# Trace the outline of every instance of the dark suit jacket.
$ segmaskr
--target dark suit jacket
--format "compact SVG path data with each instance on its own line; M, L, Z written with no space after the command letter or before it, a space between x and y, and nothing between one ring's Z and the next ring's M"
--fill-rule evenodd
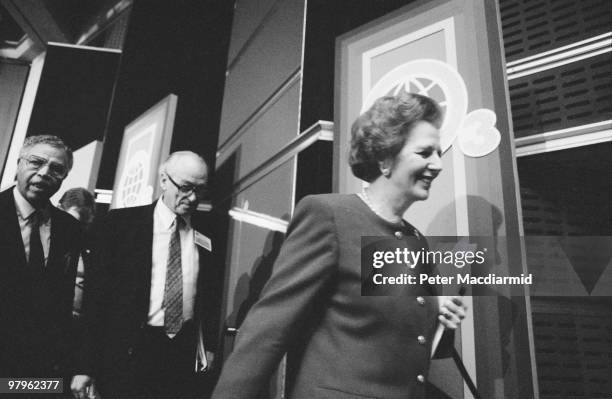
M362 236L394 236L400 230L403 236L415 234L412 226L389 223L375 215L356 195L341 195L331 194L306 197L298 204L288 230L288 234L275 265L270 279L239 330L235 347L223 368L219 382L213 395L214 399L256 398L267 385L282 356L293 349L298 349L301 353L290 379L288 391L290 399L343 398L382 398L389 399L424 398L425 385L419 376L427 377L432 339L435 330L438 307L437 297L424 295L431 293L422 287L411 287L389 296L369 297L361 296L360 250Z
M99 226L94 226L94 243L90 268L86 272L86 286L84 296L84 316L87 332L83 349L80 354L78 373L99 376L105 381L120 385L130 373L130 367L141 332L146 325L148 316L151 280L154 204L147 206L112 210ZM217 339L219 296L214 295L218 290L214 276L217 271L209 251L198 246L200 266L194 313L196 325L202 325L206 350L215 350ZM210 237L203 229L197 215L192 215L192 228ZM121 386L114 386L114 390L122 391ZM192 357L195 365L195 349Z
M80 249L81 230L77 221L71 216L55 207L51 207L51 240L48 259L43 278L39 284L35 286L26 269L26 258L14 201L13 187L0 193L0 376L61 376L70 371L72 302L74 294L75 277Z

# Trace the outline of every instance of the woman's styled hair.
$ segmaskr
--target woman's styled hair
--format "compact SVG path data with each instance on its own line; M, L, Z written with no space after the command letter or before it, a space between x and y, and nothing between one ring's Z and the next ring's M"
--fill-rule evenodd
M441 126L443 115L439 105L432 99L422 95L404 92L396 96L387 96L377 99L371 107L357 118L351 127L351 146L349 158L349 164L354 175L370 183L381 175L379 162L389 159L394 159L403 147L414 125L421 121L429 122L437 128Z

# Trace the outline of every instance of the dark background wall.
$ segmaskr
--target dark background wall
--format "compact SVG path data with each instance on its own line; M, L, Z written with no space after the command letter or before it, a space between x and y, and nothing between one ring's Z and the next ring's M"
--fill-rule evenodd
M374 20L388 13L413 2L415 0L388 0L366 1L336 0L309 0L307 4L303 77L300 131L303 131L318 120L326 120L333 121L335 50L336 38L366 23Z
M112 189L115 170L124 129L126 125L164 97L171 93L178 95L178 102L171 151L187 149L203 154L213 172L225 75L227 52L232 16L233 2L208 0L182 0L171 2L156 0L135 0L132 9L108 126L97 188Z
M74 151L95 140L103 139L119 61L120 53L98 49L91 49L67 47L60 45L47 45L45 60L26 136L45 134L59 135Z
M519 157L517 161L525 236L606 236L612 232L612 209L609 198L612 187L611 143L608 142ZM532 296L531 301L534 344L540 399L612 397L612 382L608 376L611 372L612 342L607 338L612 327L612 308L610 298L596 295L576 297ZM514 79L508 82L512 113L514 136L518 138L609 120L612 116L612 58L609 52ZM612 21L610 3L603 0L558 1L554 0L499 0L506 60L510 62L597 36L609 32ZM599 256L599 251L584 248L579 257L585 261L573 263L574 271L589 291L601 277L603 269L592 257ZM534 269L546 267L554 270L564 263L550 248L526 245L527 266Z

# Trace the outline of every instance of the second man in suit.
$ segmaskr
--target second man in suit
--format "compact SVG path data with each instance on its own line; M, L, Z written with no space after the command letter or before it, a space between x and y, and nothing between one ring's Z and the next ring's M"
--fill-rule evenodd
M72 152L58 136L38 135L26 138L19 155L15 186L0 193L0 377L64 377L71 372L71 315L76 269L80 250L81 234L78 224L71 216L51 205L49 198L58 190L72 167L73 159Z
M96 385L104 399L115 398L189 398L195 393L196 373L208 366L205 351L212 351L216 338L216 298L207 297L216 291L211 285L217 282L208 275L212 264L210 239L199 231L201 227L194 212L206 188L208 169L204 159L191 151L174 152L160 168L160 185L163 193L158 201L148 206L112 210L96 231L92 266L84 301L84 309L88 333L81 353L79 375L74 376L71 387L76 398L86 398L92 388L93 376L97 377Z

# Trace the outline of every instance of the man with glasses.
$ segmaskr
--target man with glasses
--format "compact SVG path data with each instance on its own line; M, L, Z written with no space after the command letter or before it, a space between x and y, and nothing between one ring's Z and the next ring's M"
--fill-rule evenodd
M76 398L87 398L94 376L102 398L192 398L198 389L196 382L200 377L196 373L210 366L212 349L215 345L218 322L219 298L219 275L211 259L211 240L200 232L204 227L195 211L200 200L205 193L208 171L205 161L195 153L181 150L170 155L160 168L158 177L163 194L153 205L112 210L107 216L98 232L93 251L92 269L84 299L87 331L81 366L70 385Z
M51 205L49 199L60 187L72 166L72 152L59 137L48 135L39 135L26 138L19 155L15 186L0 193L0 377L64 377L69 374L70 336L76 270L79 256L81 235L79 225L73 217Z

